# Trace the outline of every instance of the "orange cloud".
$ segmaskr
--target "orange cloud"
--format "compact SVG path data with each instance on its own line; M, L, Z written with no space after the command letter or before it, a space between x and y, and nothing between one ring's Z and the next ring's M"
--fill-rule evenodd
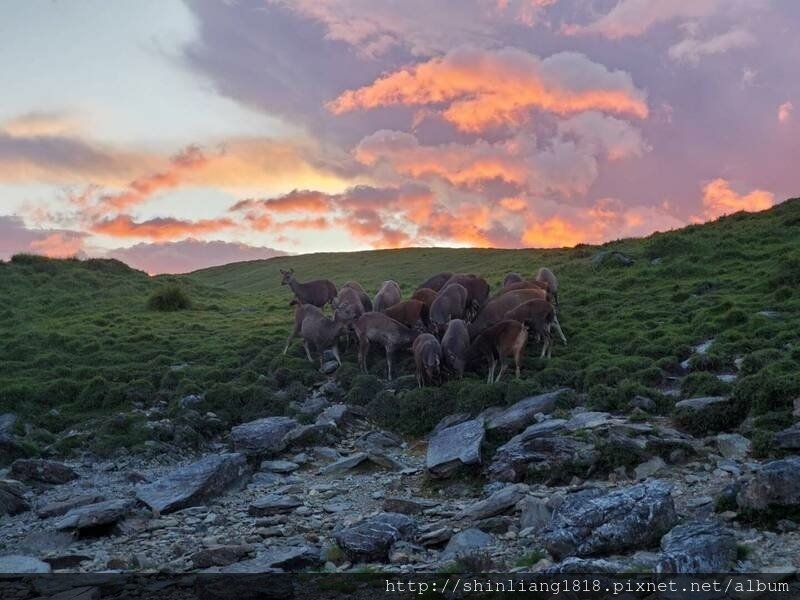
M629 75L621 71L610 71L581 54L565 52L543 59L521 50L509 48L494 51L464 46L445 55L389 74L360 89L346 91L326 106L337 115L353 110L395 105L413 106L444 105L441 116L462 131L475 132L502 125L518 125L528 120L533 109L561 115L593 110L644 118L649 114L644 93L635 87Z
M325 213L329 207L329 198L324 192L307 190L294 190L281 197L266 199L248 199L238 202L231 207L230 211L238 211L256 208L266 211L277 213L310 212L317 213Z
M136 223L130 216L120 215L111 219L102 220L94 223L90 226L92 233L124 238L137 238L155 240L171 240L189 236L202 235L233 227L236 223L226 218L191 221L173 218L156 218Z
M47 256L56 258L71 257L77 255L82 254L84 249L84 242L83 235L72 232L68 233L62 232L56 232L48 235L42 239L30 242L30 248L33 252Z
M704 210L703 217L695 217L695 220L706 220L740 211L758 211L767 209L774 205L774 195L770 192L758 189L754 190L747 194L739 194L731 188L730 182L722 178L717 178L705 185L703 189L702 205Z

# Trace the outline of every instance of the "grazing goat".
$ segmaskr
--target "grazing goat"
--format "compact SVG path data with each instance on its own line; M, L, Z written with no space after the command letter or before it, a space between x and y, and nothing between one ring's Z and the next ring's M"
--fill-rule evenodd
M505 288L511 284L516 283L522 282L523 280L522 276L517 273L513 272L507 274L504 279L501 288Z
M546 293L540 289L523 289L504 294L488 302L469 325L468 327L471 339L473 339L482 332L482 331L505 318L505 314L520 304L535 299L546 300Z
M407 326L413 328L418 327L421 322L424 330L429 330L431 326L428 307L422 302L418 300L410 299L398 303L390 307L383 311L386 315Z
M548 284L548 289L554 300L556 306L558 306L558 280L552 271L548 267L543 267L538 270L535 279L538 281L544 282Z
M465 321L461 319L453 319L448 323L447 328L441 342L442 353L444 366L457 375L460 380L463 376L466 360L466 356L470 341L468 330Z
M354 290L358 293L363 307L365 312L369 312L373 310L372 305L372 300L367 294L362 286L358 282L352 281L347 281L341 288L350 288Z
M427 288L434 290L436 292L440 291L444 284L454 275L449 272L442 272L432 276L417 287L417 290Z
M429 333L423 333L414 340L412 347L412 351L414 356L418 386L422 389L425 385L437 383L440 377L441 369L442 349L439 342L436 337Z
M381 312L394 305L400 302L401 298L401 293L398 284L392 280L384 281L377 293L373 302L373 311L377 312Z
M466 313L468 293L466 289L459 284L453 284L442 290L433 302L430 311L430 320L433 326L437 328L444 328L450 320L455 318L462 319L466 317Z
M337 309L341 307L350 307L351 320L347 325L346 349L349 349L350 341L350 332L354 334L353 325L353 321L369 310L363 305L363 298L369 299L365 294L362 296L355 287L345 285L341 289L337 297L332 303L333 308Z
M310 350L312 344L320 356L320 363L322 364L324 350L331 349L337 362L341 365L341 361L337 344L337 339L341 332L352 319L351 307L346 306L336 310L333 319L326 317L320 308L309 305L304 305L306 309L300 328L299 335L303 340L303 344L308 360L313 362Z
M434 290L429 288L419 288L413 293L411 298L423 302L430 309L433 302L439 293Z
M293 268L286 271L281 268L280 272L282 276L281 285L289 285L296 298L303 304L309 304L318 307L322 307L332 301L337 296L337 290L335 285L331 281L326 279L310 281L305 283L298 282L294 275L294 270Z
M470 346L467 353L468 360L472 361L482 358L488 359L489 365L489 372L487 378L487 383L495 383L500 380L506 368L506 357L513 356L515 361L516 377L520 378L520 363L522 354L528 339L528 332L525 326L517 320L502 320L488 328L480 334ZM495 379L495 371L498 360L501 366L499 373Z
M553 305L544 300L532 300L519 305L505 314L505 318L519 321L525 324L534 335L536 340L541 340L543 344L540 357L551 356L553 342L551 329L555 329L566 346L567 341L560 327Z
M318 308L310 304L303 304L296 299L293 299L289 304L295 307L293 328L286 342L283 352L284 356L286 354L291 344L292 340L300 336L301 328L304 319L312 314L322 313Z
M468 315L474 316L487 301L489 294L489 286L485 279L472 274L457 274L452 276L442 288L440 293L444 292L449 286L458 284L463 286L467 291L467 296L466 307Z
M396 349L411 345L420 332L409 328L380 312L368 312L357 319L354 325L359 342L359 364L363 372L367 374L367 356L371 342L381 345L385 349L388 369L388 379L392 380L392 356Z

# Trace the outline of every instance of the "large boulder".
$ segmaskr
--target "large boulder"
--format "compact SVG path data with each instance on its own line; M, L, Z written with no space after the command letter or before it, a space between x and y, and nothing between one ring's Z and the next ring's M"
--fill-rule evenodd
M51 565L34 557L19 555L7 555L5 556L0 556L0 574L39 574L51 572Z
M406 515L395 513L381 513L338 531L335 535L335 540L338 545L353 562L387 561L390 548L396 542L402 540L408 541L413 535L416 528L414 520Z
M134 505L133 501L125 499L115 499L77 507L66 513L63 517L56 521L54 525L57 530L67 530L90 531L108 528L122 519L130 512Z
M568 496L555 510L550 522L542 532L541 537L546 549L559 560L567 556L590 557L624 552L656 545L664 534L676 524L677 518L669 484L655 480L645 483L626 487L607 492L595 489L582 491Z
M327 423L302 425L288 431L284 437L284 446L298 449L309 446L331 445L338 439L339 431L334 423L326 422Z
M777 447L786 450L796 450L800 449L800 423L796 423L791 427L776 433L774 436L774 442Z
M731 531L727 530L717 521L690 521L676 526L661 539L662 556L656 571L670 573L720 573L732 571L737 558L737 545L735 537Z
M25 487L20 482L13 480L0 480L0 516L7 515L15 515L26 511L31 508L25 498Z
M440 557L443 560L455 560L461 557L468 556L482 549L491 544L493 540L493 536L482 531L476 528L468 528L452 536Z
M101 502L105 500L103 496L96 494L85 494L71 497L62 501L49 503L37 508L36 513L40 518L49 518L63 515L75 508L87 505Z
M428 444L426 462L427 471L434 477L449 477L465 466L477 465L481 463L481 446L485 436L484 421L475 419L463 422L451 427L444 428L431 437Z
M322 563L319 548L307 545L299 545L295 546L271 546L254 558L234 563L220 568L214 566L205 572L234 573L260 573L274 571L297 571L309 568L318 568Z
M198 461L185 466L179 467L152 483L136 485L136 497L158 513L167 513L200 504L207 500L216 496L231 488L238 487L245 483L250 474L245 455L238 453L225 453L206 456Z
M732 429L738 426L746 415L746 408L744 404L737 404L731 398L719 396L701 397L682 400L675 404L673 418L678 425L690 433L699 436Z
M536 421L536 415L542 413L548 414L555 409L557 399L561 394L570 390L566 387L555 391L526 398L516 403L490 418L486 424L486 429L491 432L497 432L509 434L517 433Z
M764 464L758 469L750 480L744 483L737 496L737 504L743 509L751 511L760 511L779 508L795 508L800 507L800 457L793 456L784 459L772 461Z
M40 483L56 485L63 484L78 478L78 474L71 468L59 462L41 459L18 459L11 464L10 475L15 479Z
M456 518L460 520L470 520L474 521L488 518L505 512L517 504L520 500L524 498L528 490L528 486L524 484L512 484L506 486L495 492L486 498L472 504L459 513Z
M230 438L236 451L250 455L255 454L273 455L282 452L287 446L286 434L299 426L298 422L294 418L279 416L273 416L252 421L233 427L230 433Z

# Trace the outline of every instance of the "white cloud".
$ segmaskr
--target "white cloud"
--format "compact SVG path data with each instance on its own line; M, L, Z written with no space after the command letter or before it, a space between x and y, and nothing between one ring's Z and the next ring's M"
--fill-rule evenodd
M670 47L668 53L670 58L678 62L697 64L703 56L722 54L732 49L750 47L757 43L755 36L747 30L737 28L718 35L711 36L705 39L687 38Z

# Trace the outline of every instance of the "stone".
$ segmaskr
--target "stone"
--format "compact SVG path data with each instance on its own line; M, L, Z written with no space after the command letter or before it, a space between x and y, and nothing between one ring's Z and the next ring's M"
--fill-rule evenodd
M5 466L20 458L25 458L29 456L28 450L11 434L0 433L0 466Z
M253 551L252 546L241 544L235 545L219 545L206 548L192 554L191 559L195 569L203 569L215 566L225 566L239 561Z
M637 480L644 480L660 472L667 467L667 465L664 460L657 456L655 456L649 460L638 465L633 469Z
M440 557L443 560L453 560L470 555L492 543L493 536L484 532L477 528L470 528L457 533L451 537Z
M245 456L239 453L224 453L208 455L197 461L188 465L176 468L152 483L138 484L135 489L137 498L158 513L164 514L192 506L198 505L232 488L241 487L251 474Z
M714 405L728 403L729 401L728 397L718 396L714 396L712 397L701 397L682 400L675 404L675 409L687 409L696 412L702 411Z
M636 572L631 564L623 560L607 559L599 559L568 557L562 561L547 568L545 572L549 574L609 574L632 573Z
M5 574L38 574L51 572L51 566L47 563L34 557L19 555L8 555L4 556L0 556L0 573Z
M661 539L662 556L657 568L657 572L668 573L720 573L732 571L737 559L737 545L735 537L732 532L726 529L718 522L711 520L707 521L689 521L676 526Z
M252 516L262 517L274 515L291 511L298 507L303 505L303 501L299 497L288 495L270 494L250 504L247 512Z
M565 429L572 432L582 430L595 428L606 424L611 418L611 414L606 412L590 411L585 411L573 415L564 425Z
M549 553L560 560L570 555L584 558L607 554L623 553L640 548L646 548L657 544L663 535L677 523L677 517L669 484L655 479L646 483L620 488L608 492L597 489L590 489L569 495L554 511L550 522L541 533L541 539Z
M396 498L385 498L383 502L383 511L390 512L400 513L408 515L419 514L425 510L434 507L439 503L433 501L422 499Z
M339 431L335 424L328 422L299 426L289 431L284 438L285 447L290 447L294 449L304 448L308 446L325 445L332 444L338 439Z
M449 527L444 526L442 527L437 527L428 531L423 532L418 535L418 542L426 546L438 546L448 541L453 534L453 530Z
M59 462L41 459L17 459L11 464L10 474L12 478L24 481L30 481L38 483L57 485L63 484L78 478L78 474L71 468Z
M511 434L517 433L536 421L536 415L540 413L548 414L555 409L557 400L561 394L570 391L567 387L555 391L526 398L512 405L488 420L485 427L489 431L496 431Z
M30 507L24 496L25 494L25 488L23 484L14 480L0 479L0 516L5 515L15 515L30 510Z
M89 531L108 527L118 522L130 512L134 505L133 501L125 499L115 499L77 507L72 509L53 524L57 530L68 530Z
M260 470L275 473L290 473L298 469L299 465L295 462L284 460L266 460L261 462L260 466Z
M552 510L544 499L531 496L527 496L520 501L517 506L520 510L520 529L530 529L534 532L538 532L548 524L552 515Z
M307 545L299 545L295 546L271 546L251 559L234 563L223 567L213 567L205 571L209 572L230 573L257 573L277 570L290 571L297 571L308 568L315 568L322 564L319 548Z
M400 448L403 444L403 440L398 436L389 432L380 430L374 430L366 433L355 440L354 445L364 451L383 450L396 448Z
M641 395L636 395L628 404L628 408L632 410L637 408L646 412L653 412L656 408L656 404L654 400L648 397Z
M410 564L420 562L426 558L427 550L423 547L402 540L395 543L390 549L388 559L391 564Z
M630 256L618 251L608 251L604 250L598 252L592 257L591 262L594 267L625 267L632 266L636 261Z
M706 435L710 432L718 432L732 429L739 425L745 416L741 407L737 407L731 398L718 396L686 399L675 403L673 417L674 421L687 431L695 435Z
M479 420L469 420L454 426L443 429L431 437L428 444L426 460L426 467L431 476L443 478L451 476L463 467L481 464L481 448L485 435L484 423Z
M75 508L104 501L105 497L94 494L86 494L72 497L60 502L51 502L37 509L36 513L38 517L44 519L63 515Z
M0 416L0 435L12 435L14 427L17 421L17 416L12 413L5 413Z
M431 436L432 436L438 433L442 430L462 423L471 420L472 416L468 413L458 413L443 417L437 424L431 432Z
M514 484L508 485L495 492L483 500L474 503L463 510L456 518L460 520L478 520L497 515L505 512L515 505L524 497L528 490L527 484Z
M315 417L331 405L326 398L320 395L312 395L304 400L303 402L290 402L289 407L295 412L306 417Z
M748 456L752 445L749 439L739 434L733 433L720 433L715 438L718 451L725 458L737 460L743 460Z
M352 562L387 562L390 548L396 542L402 540L408 541L412 538L416 527L413 519L405 515L397 513L381 513L375 516L367 518L351 526L339 530L335 535L335 541Z
M92 556L85 554L59 554L61 555L49 556L44 557L43 560L49 564L53 570L71 569L75 569L84 562L92 560Z
M323 474L332 474L339 473L354 469L368 463L372 466L376 466L393 470L401 470L403 465L385 455L375 452L358 452L349 456L341 458L323 467L320 472Z
M755 511L789 507L794 508L800 506L800 457L794 456L765 463L756 471L751 479L743 484L737 496L737 502L740 508Z
M295 419L281 416L273 416L251 421L231 428L230 438L235 450L249 455L254 454L274 455L284 450L287 445L286 434L299 425Z
M334 404L322 411L317 418L316 423L319 424L323 424L330 423L339 427L341 427L352 422L356 415L349 405L342 404Z
M800 449L800 423L797 423L791 427L775 433L773 438L775 445L784 450L796 450Z

